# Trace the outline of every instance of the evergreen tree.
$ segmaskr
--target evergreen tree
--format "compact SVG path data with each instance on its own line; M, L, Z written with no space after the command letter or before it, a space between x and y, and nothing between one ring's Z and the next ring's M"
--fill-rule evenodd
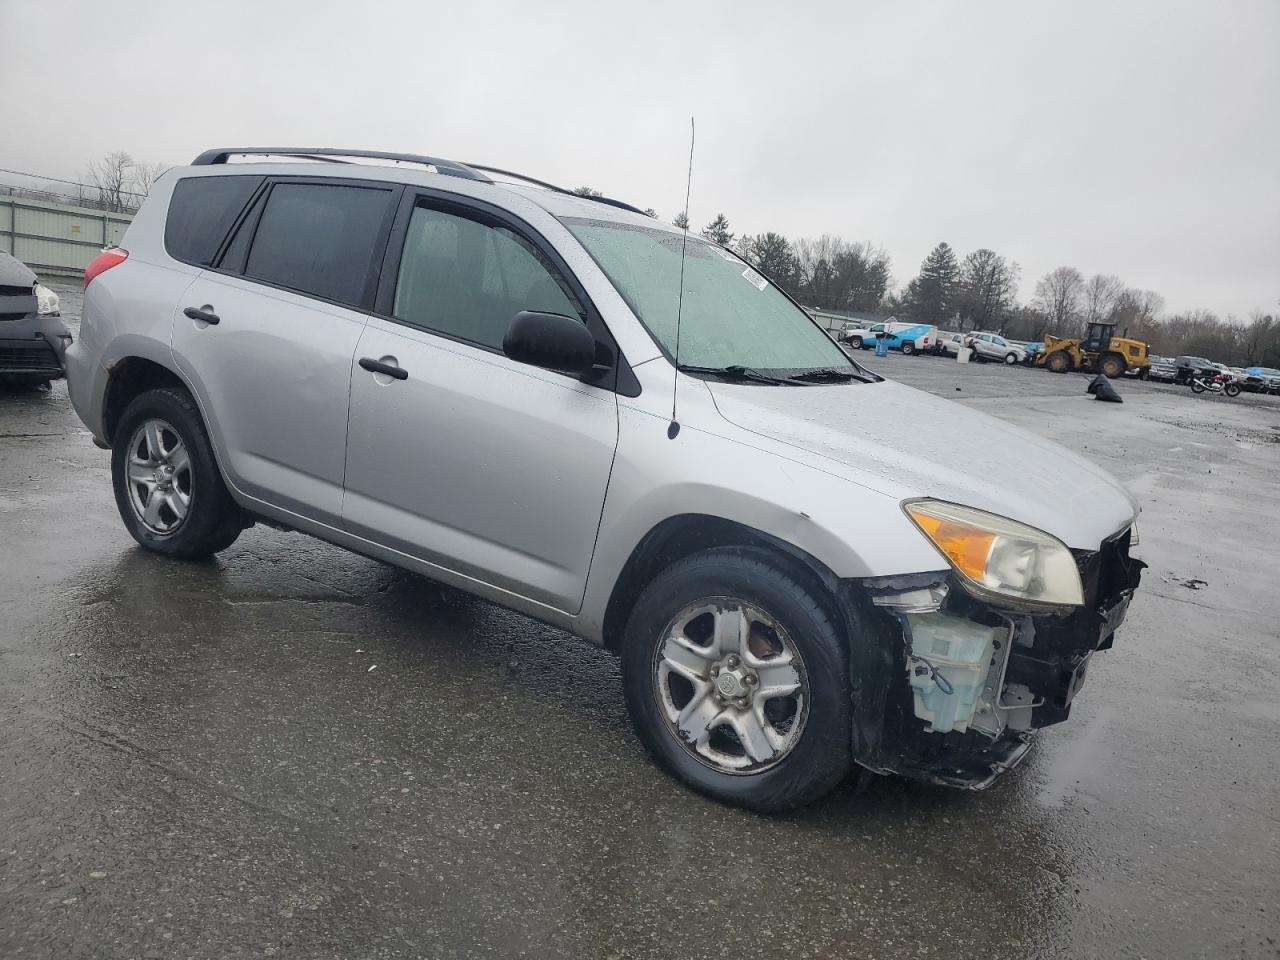
M672 221L673 225L678 228L683 230L688 229L689 223L687 215L684 211L681 211L676 214Z
M703 237L715 243L728 247L732 245L734 237L733 233L729 231L729 222L723 213L719 213L701 232Z
M904 311L914 320L944 326L954 312L959 269L955 254L945 241L935 247L922 263L920 273L909 284L903 298Z
M754 237L746 235L739 238L736 249L739 254L751 263L762 273L793 296L798 293L798 265L790 243L784 236L774 232L767 232Z

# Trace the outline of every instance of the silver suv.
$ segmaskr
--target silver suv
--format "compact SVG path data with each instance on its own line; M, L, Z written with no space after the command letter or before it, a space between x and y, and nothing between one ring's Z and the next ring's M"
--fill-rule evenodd
M1026 362L1028 352L1024 346L1010 342L998 334L977 331L966 338L966 343L973 351L973 359L978 360L992 360L1011 365Z
M873 375L855 363L788 296L737 255L606 198L583 198L515 175L434 158L353 151L231 148L210 151L158 181L118 248L88 268L81 338L67 351L71 400L98 443L110 449L119 516L140 545L180 559L222 551L256 521L298 530L479 595L620 652L627 705L639 735L661 765L702 793L767 811L811 801L858 768L978 789L1026 755L1034 729L1065 720L1094 652L1110 647L1143 567L1128 554L1137 505L1109 475L1071 452L968 409ZM958 427L943 434L900 427L944 418Z

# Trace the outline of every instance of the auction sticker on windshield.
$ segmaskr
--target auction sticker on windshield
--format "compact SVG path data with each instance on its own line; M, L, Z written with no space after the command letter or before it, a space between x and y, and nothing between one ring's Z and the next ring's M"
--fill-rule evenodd
M748 266L741 275L758 289L762 292L766 287L769 281L752 268Z

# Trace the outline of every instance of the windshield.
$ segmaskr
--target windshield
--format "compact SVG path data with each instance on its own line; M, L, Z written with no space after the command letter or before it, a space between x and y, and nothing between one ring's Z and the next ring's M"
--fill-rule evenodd
M680 367L739 368L774 371L792 371L835 368L853 374L857 369L832 339L774 285L734 254L689 234L684 269L684 292L680 318L679 359ZM584 218L563 218L562 222L587 249L634 312L671 358L675 356L683 236L667 230Z

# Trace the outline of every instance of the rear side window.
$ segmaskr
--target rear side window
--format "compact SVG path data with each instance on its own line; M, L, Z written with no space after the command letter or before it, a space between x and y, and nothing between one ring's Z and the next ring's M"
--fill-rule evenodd
M368 281L377 243L393 192L387 190L343 185L279 183L273 186L259 220L245 264L244 276L313 296L353 306L364 306L371 289Z
M174 188L167 215L164 240L167 252L173 258L193 265L211 266L218 250L237 217L264 178L244 175L190 177L179 180Z

